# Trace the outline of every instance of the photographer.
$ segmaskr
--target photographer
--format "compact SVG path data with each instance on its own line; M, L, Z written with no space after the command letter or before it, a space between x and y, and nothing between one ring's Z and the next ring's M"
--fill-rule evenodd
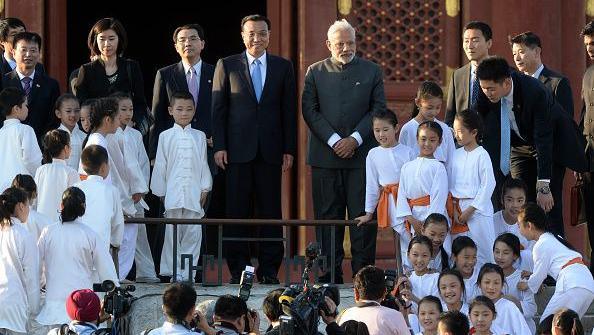
M174 283L167 287L163 295L163 303L162 307L166 320L162 327L143 333L147 335L184 334L196 335L201 334L197 332L192 328L197 328L207 335L213 335L218 334L216 330L208 326L207 319L196 310L196 304L197 294L193 287L182 283Z
M50 330L48 335L64 335L73 333L79 335L89 335L108 334L108 330L102 329L98 330L98 324L105 320L100 320L101 305L100 300L96 293L89 289L83 289L72 292L66 299L66 311L69 317L72 321L68 324L65 324L60 327Z
M279 299L285 289L281 288L270 291L265 298L262 305L263 312L270 324L270 325L265 334L266 335L276 335L280 334L280 323L279 318L283 313Z
M362 322L366 324L371 335L390 334L406 335L410 334L408 327L402 314L396 310L386 307L380 305L386 295L385 275L382 269L370 265L363 268L356 274L354 281L354 293L356 306L346 310L338 317L338 324L341 325L347 321L353 320Z
M215 305L215 328L218 332L217 334L225 335L230 334L243 334L245 329L247 329L249 334L258 335L260 334L259 330L260 320L257 312L253 310L248 310L246 302L237 296L227 295L222 295L217 301Z

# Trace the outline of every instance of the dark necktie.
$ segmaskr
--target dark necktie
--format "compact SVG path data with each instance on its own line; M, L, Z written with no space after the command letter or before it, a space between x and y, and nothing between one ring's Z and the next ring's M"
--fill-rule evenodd
M25 77L21 80L23 85L23 89L24 91L26 96L29 96L29 94L31 90L31 83L32 79L29 77Z
M472 82L472 92L470 106L472 108L476 107L477 102L478 100L480 87L479 80L475 72L474 79Z

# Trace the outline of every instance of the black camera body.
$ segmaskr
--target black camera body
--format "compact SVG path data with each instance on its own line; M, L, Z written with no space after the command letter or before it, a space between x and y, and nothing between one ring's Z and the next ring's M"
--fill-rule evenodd
M93 284L93 291L98 292L104 292L106 293L103 300L103 308L104 312L111 315L116 319L125 315L130 309L132 302L137 299L129 293L135 291L135 286L131 285L117 287L113 281L109 280L106 280L99 284Z
M245 270L241 273L240 286L238 295L242 300L246 301L249 299L253 285L255 275L254 274L254 267L250 266L246 266Z

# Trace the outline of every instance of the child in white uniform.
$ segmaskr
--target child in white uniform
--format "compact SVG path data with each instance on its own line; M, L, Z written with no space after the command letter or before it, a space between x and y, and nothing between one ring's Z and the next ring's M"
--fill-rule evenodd
M409 275L409 280L411 284L413 297L412 296L414 302L418 303L418 301L426 296L431 295L435 296L439 295L438 286L438 281L439 273L431 270L428 267L432 252L432 242L426 237L422 235L418 235L413 238L409 244L407 252L409 263L413 270Z
M536 331L536 325L533 319L537 309L537 307L533 293L529 291L519 291L516 286L522 279L522 269L514 267L520 257L520 240L513 234L509 233L505 233L497 237L493 247L493 251L496 264L501 267L505 275L506 284L503 291L506 296L512 296L520 302L522 312L530 329L534 335Z
M0 174L0 192L9 187L12 181L17 174L27 174L33 176L36 170L41 164L42 156L34 130L30 126L20 123L28 117L28 111L26 99L22 91L16 88L10 87L5 89L0 92L0 109L6 119L0 131Z
M194 101L192 95L186 92L176 92L170 99L169 113L173 116L175 123L173 127L161 133L159 137L155 162L151 180L151 188L154 195L164 198L165 218L174 218L199 219L205 215L203 207L212 185L212 180L207 161L206 148L206 137L204 133L191 127L191 122L195 112ZM201 225L182 225L178 227L177 250L178 254L193 254L193 265L197 263L199 257L202 234ZM161 259L160 274L164 276L173 276L173 229L172 225L167 225ZM177 278L172 278L173 281L193 279L193 271L188 271L188 266L184 265L184 270L181 269L181 257L176 256L177 260Z
M452 250L453 268L459 271L463 278L465 290L465 302L469 303L478 295L480 295L480 290L477 285L477 280L479 267L477 267L477 247L473 240L466 236L460 236L452 241Z
M97 99L88 99L84 101L83 101L80 108L80 128L85 134L89 134L89 133L91 129L91 110L94 109L94 105L97 103Z
M70 187L65 191L61 201L62 210L60 216L60 221L45 228L38 242L40 261L46 280L46 291L45 302L35 320L50 329L70 321L66 309L65 301L72 291L85 288L92 289L94 281L94 268L98 276L99 282L110 280L118 283L116 271L111 257L105 248L101 246L101 240L95 232L78 219L85 213L85 204L86 198L83 191L75 187Z
M67 132L70 138L70 155L67 160L67 165L76 170L78 170L81 151L82 153L82 144L87 135L79 128L78 124L80 117L80 107L78 99L74 95L67 93L60 96L56 101L56 106L55 113L57 117L61 122L58 128Z
M391 227L396 221L396 202L400 178L400 170L404 164L414 158L412 150L402 144L398 144L396 137L398 126L396 115L390 109L376 113L373 117L373 130L376 141L381 145L370 150L366 159L366 185L365 208L366 214L355 219L364 224L370 221L377 206L378 227L381 228ZM405 254L400 254L401 260L405 264L406 260ZM405 236L405 240L401 239L399 243L405 243L409 240Z
M424 81L418 89L416 96L412 119L405 124L400 131L399 142L411 148L417 157L420 151L417 142L417 130L420 124L427 121L433 121L439 124L442 130L443 135L443 139L437 148L434 155L436 160L440 161L449 166L455 149L455 144L451 129L447 125L435 118L440 112L443 99L443 92L439 84L431 81Z
M518 307L520 301L510 296L504 296L503 289L505 282L505 276L502 269L498 265L491 263L487 263L482 266L477 279L482 294L494 302L497 316L493 323L498 328L502 330L507 334L514 335L521 335L532 334L522 313Z
M588 267L584 264L581 254L574 250L568 242L546 231L546 214L537 204L529 203L524 206L518 217L521 234L529 240L536 241L532 251L534 266L534 271L526 282L520 281L517 286L520 291L529 290L533 293L537 293L547 274L556 280L555 291L541 315L541 320L563 307L572 309L582 318L594 299L594 281Z
M456 310L468 316L469 311L469 307L465 300L465 286L464 279L459 271L454 269L446 269L439 274L438 281L438 288L444 311L449 311Z
M442 138L442 129L436 122L428 121L421 124L418 128L417 138L420 149L419 157L402 165L396 209L396 222L392 223L393 227L401 236L401 249L405 248L410 240L415 232L421 233L423 221L432 213L445 214L445 207L447 199L448 182L446 169L442 163L435 159L433 155ZM401 253L405 254L406 248Z
M492 218L493 214L493 207L491 199L495 186L495 180L491 160L487 151L477 143L481 139L482 127L480 116L474 111L464 110L456 114L454 122L454 131L458 142L461 147L455 151L450 165L449 178L449 184L451 196L451 202L448 209L452 226L452 239L462 234L469 236L476 244L478 248L478 263L482 264L493 260L492 247L495 237Z
M37 210L48 217L54 222L58 221L62 193L69 187L80 181L79 173L67 164L67 160L71 152L70 137L66 131L59 129L50 130L44 137L43 142L44 149L43 156L44 165L38 168L35 175L35 182L37 186L38 193L37 204Z
M443 311L442 306L440 301L437 297L433 296L427 296L419 301L418 306L418 318L422 331L415 334L418 335L437 335L437 327L440 315Z
M449 228L447 219L443 214L432 213L424 220L422 235L428 237L432 242L432 255L429 264L429 268L438 272L450 268L449 255L444 246L444 242L450 237L448 232Z
M20 222L27 222L29 206L26 193L20 189L12 187L4 191L0 197L0 253L2 260L0 264L0 307L0 333L17 334L28 334L27 323L30 317L35 316L39 308L40 296L39 256L34 238Z
M493 322L497 315L496 308L492 300L482 295L477 297L471 302L470 307L469 316L472 326L469 334L478 335L503 335L507 334L496 326Z
M43 229L47 226L54 223L50 218L36 211L32 205L35 201L37 196L37 187L32 176L28 175L18 174L14 179L11 186L14 187L19 188L26 192L29 204L30 205L29 214L26 222L23 222L24 225L34 238L36 242L40 236Z

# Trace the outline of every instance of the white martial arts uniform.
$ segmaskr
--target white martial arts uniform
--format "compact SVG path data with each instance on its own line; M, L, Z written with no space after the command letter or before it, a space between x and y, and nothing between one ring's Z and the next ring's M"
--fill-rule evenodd
M0 131L0 168L0 193L10 187L14 178L18 174L24 174L34 176L37 168L41 165L42 155L33 128L27 125L23 124L17 119L6 119Z
M503 330L505 334L514 335L523 335L532 334L521 311L519 309L513 302L504 298L500 298L495 304L497 314L495 319L493 321L493 326Z
M428 295L432 295L436 297L439 297L438 281L439 273L429 273L419 276L413 270L409 276L409 280L411 284L412 290L413 295L419 299L421 299Z
M82 151L82 144L85 138L86 138L86 134L76 125L74 126L72 133L65 125L61 124L58 128L67 132L70 136L70 145L71 151L70 156L67 160L67 165L74 169L74 170L78 170L79 166L80 158Z
M85 193L86 199L86 205L85 214L78 219L97 233L103 247L108 253L110 244L115 247L119 247L123 238L124 222L119 194L119 191L112 185L106 182L101 176L93 175L89 175L86 180L80 182L74 185L79 188Z
M212 179L207 161L206 146L206 137L203 132L192 128L190 124L183 128L175 123L173 127L161 133L159 137L156 157L151 180L151 189L154 195L164 198L165 218L187 218L198 219L204 217L204 211L200 203L201 192L210 192L212 185ZM200 225L179 225L178 230L178 254L193 254L193 264L197 263L199 257L202 234L202 229ZM159 274L169 276L173 275L173 226L167 224ZM181 271L181 256L177 261L177 270L178 278L187 279L192 272L188 272L188 265Z
M459 312L469 317L469 304L464 301L463 301L460 309ZM444 312L450 311L449 310L446 303L442 300L442 307Z
M409 232L406 228L405 222L407 216L412 215L416 220L424 221L429 214L436 213L446 215L446 204L448 193L448 179L446 170L443 164L439 160L419 157L403 165L400 172L400 178L396 209L396 222L392 223L393 229L400 234L401 252L403 265L409 269L407 253L408 247L414 229L411 227ZM430 199L430 205L426 206L415 206L411 209L408 203L409 200L420 198L429 195ZM451 248L451 241L448 236L444 244L444 248L448 253Z
M455 151L450 165L449 178L449 186L452 197L460 199L459 204L462 213L471 206L476 209L473 215L468 219L467 224L469 231L460 234L452 235L452 240L458 236L465 235L471 238L477 244L477 263L481 265L488 262L493 262L493 244L495 237L492 220L493 212L493 208L491 197L496 185L491 161L488 153L481 145L469 152L463 147L459 148Z
M537 310L537 306L534 295L531 291L520 291L517 289L517 285L521 280L521 276L522 270L517 268L511 275L506 276L505 280L505 284L503 288L503 294L510 295L516 298L520 301L522 308L522 312L527 323L533 335L536 333L536 325L533 318Z
M54 222L59 221L59 214L62 196L64 191L69 187L80 181L79 173L69 166L65 160L53 158L52 163L45 164L38 168L35 174L35 182L37 186L37 211L42 214L50 218Z
M13 224L0 229L0 329L6 329L13 332L28 333L27 322L30 316L36 315L39 308L40 298L39 256L34 238L21 223L17 218L11 218Z
M545 278L549 275L556 280L556 284L555 291L544 310L541 316L541 320L554 313L561 308L568 308L573 310L582 318L590 305L594 299L594 280L587 266L578 263L567 265L570 261L583 257L578 252L571 250L565 246L550 233L543 233L535 243L532 251L534 266L534 270L527 282L530 291L536 293Z
M115 267L112 258L102 245L102 241L94 231L80 221L76 220L71 222L58 222L45 228L38 242L38 246L41 266L43 267L46 280L46 293L45 302L35 321L46 326L66 323L70 321L66 309L65 303L66 299L71 292L78 289L92 289L94 281L94 268L99 278L99 282L106 280L111 280L118 283Z
M447 165L449 165L456 148L452 131L448 125L439 120L434 119L441 127L443 131L442 142L437 148L434 154L435 159L439 160ZM412 149L414 156L418 156L420 152L417 139L417 130L420 123L413 118L401 127L399 138L399 143L407 146Z
M442 272L442 253L446 250L442 250L440 247L440 249L434 258L429 261L428 268L429 268L438 272ZM447 268L450 268L451 264L450 265L449 257L446 251L447 263Z
M507 233L511 233L515 235L519 238L521 246L524 250L529 250L531 251L536 241L529 241L520 233L518 223L511 224L511 225L506 222L503 215L503 210L496 212L493 216L493 225L496 238L497 237L502 234Z
M469 304L470 304L475 297L479 295L482 295L481 289L479 287L477 283L478 277L479 271L480 273L480 268L475 266L475 267L472 274L470 278L463 278L465 287L465 302Z

